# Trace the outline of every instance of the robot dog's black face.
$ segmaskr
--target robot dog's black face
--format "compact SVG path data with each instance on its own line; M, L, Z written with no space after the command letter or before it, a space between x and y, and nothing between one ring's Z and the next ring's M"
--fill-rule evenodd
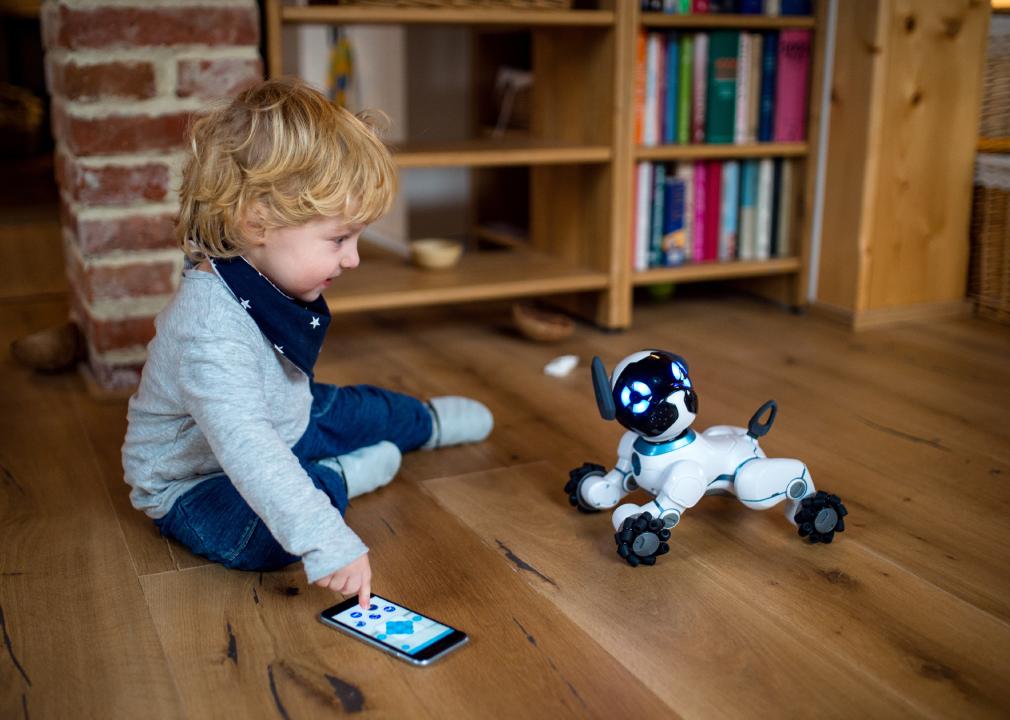
M613 387L613 397L616 408L616 418L625 427L646 436L657 436L671 427L679 418L678 407L666 399L679 390L684 390L684 408L693 414L697 414L697 397L687 373L686 364L678 355L664 351L653 351L647 356L625 367Z

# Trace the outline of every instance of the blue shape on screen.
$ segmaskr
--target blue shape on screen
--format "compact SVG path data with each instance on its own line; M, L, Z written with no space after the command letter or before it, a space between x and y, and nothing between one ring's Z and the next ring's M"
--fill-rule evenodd
M420 622L422 619L422 617L418 615L414 615L412 619L415 622Z
M369 609L373 611L377 609L377 605L373 604L370 604Z
M362 613L357 611L351 613L351 617L354 618L360 618L362 615Z
M381 615L376 613L377 614L370 614L369 617L371 619L380 619L381 617Z
M362 627L366 626L366 622L362 621L358 621L355 625L357 626L355 627Z
M409 621L389 621L386 625L386 632L390 634L397 634L406 635L413 634L414 630L413 622Z
M409 644L404 644L403 646L402 644L402 649L407 650L411 649Z
M376 636L378 640L385 640L387 637L387 635L385 634L380 634Z
M386 606L382 609L386 612L394 612L396 608L393 606Z

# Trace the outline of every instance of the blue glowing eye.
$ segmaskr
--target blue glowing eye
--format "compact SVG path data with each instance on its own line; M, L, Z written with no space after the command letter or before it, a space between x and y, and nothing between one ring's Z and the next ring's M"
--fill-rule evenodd
M692 385L691 381L688 377L684 376L683 382L684 386L689 388L693 386Z
M646 411L649 405L649 401L647 399L643 399L631 407L631 411L635 414L640 414Z
M633 381L630 386L625 386L621 391L620 399L623 406L630 409L633 414L640 414L646 411L649 405L649 398L652 393L650 388L644 383L640 381Z
M671 372L674 379L679 380L683 380L685 376L683 369L676 361L671 364Z

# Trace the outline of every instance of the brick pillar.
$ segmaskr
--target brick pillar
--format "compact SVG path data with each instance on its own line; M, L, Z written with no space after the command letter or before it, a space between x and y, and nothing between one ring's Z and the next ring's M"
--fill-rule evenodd
M56 142L56 172L61 195L61 218L67 274L70 280L72 313L88 341L88 367L100 390L114 392L130 389L138 382L147 343L154 335L153 318L171 296L182 268L182 255L175 245L173 230L187 124L214 98L234 93L263 76L259 51L259 16L256 0L45 0L42 13L47 79L52 100L53 132Z

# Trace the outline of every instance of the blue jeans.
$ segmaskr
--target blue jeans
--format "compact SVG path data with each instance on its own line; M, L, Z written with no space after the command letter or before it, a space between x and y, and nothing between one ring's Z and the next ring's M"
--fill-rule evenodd
M345 481L338 472L319 463L320 459L336 457L385 440L395 443L403 453L418 448L428 440L432 431L432 418L425 404L407 395L367 385L341 387L311 383L312 405L307 429L292 450L315 485L326 493L334 507L344 514L348 501ZM154 521L162 535L175 539L193 552L230 568L246 570L275 570L299 560L280 545L263 522L240 495L227 476L223 474L204 480L178 498L166 515Z

